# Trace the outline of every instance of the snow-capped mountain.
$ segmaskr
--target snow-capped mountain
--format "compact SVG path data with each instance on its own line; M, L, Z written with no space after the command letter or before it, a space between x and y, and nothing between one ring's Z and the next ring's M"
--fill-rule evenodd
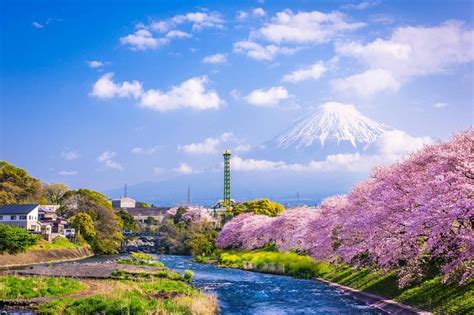
M353 105L334 102L329 102L320 106L316 110L297 122L288 129L273 139L263 144L259 152L255 152L257 156L273 160L278 159L289 161L291 160L301 162L305 160L313 160L319 158L323 158L331 154L360 152L369 145L377 140L382 134L393 129L361 114Z
M289 129L277 137L274 141L277 148L288 148L292 147L297 149L306 148L318 142L322 147L327 142L334 141L338 143L348 141L355 147L372 143L379 138L382 134L390 129L390 128L363 115L352 105L347 105L335 102L329 102L322 105L314 112L297 123Z

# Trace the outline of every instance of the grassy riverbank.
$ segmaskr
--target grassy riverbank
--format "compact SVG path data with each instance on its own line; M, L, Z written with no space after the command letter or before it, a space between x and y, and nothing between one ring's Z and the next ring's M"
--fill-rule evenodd
M333 265L325 262L317 261L308 256L304 256L293 253L285 253L261 250L261 251L244 252L228 251L221 253L217 262L222 266L275 274L280 274L309 279L314 278L320 278L362 291L371 293L409 305L437 313L466 314L474 311L474 280L463 286L445 284L441 284L441 277L436 277L402 289L398 288L396 277L393 273L388 273L366 269L358 269L345 265Z
M218 310L218 305L215 297L206 295L191 284L192 272L188 271L182 274L170 270L160 264L155 264L143 254L138 254L115 262L80 265L41 267L35 275L8 275L0 276L0 304L15 309L22 305L43 314L93 314L98 313L117 314L216 314ZM49 270L51 276L38 276ZM89 277L91 270L98 271L93 275ZM69 277L80 277L80 279L73 279ZM75 270L67 272L63 270Z

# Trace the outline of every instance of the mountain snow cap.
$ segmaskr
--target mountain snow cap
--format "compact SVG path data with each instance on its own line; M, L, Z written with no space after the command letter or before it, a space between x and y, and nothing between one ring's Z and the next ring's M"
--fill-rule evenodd
M327 141L337 141L337 145L342 141L349 141L355 148L360 144L364 145L372 143L379 138L382 134L392 129L363 115L358 111L354 105L335 102L328 102L323 104L315 111L295 124L295 125L276 138L276 144L278 148L285 148L294 147L298 149L304 147L308 147L315 143L319 142L323 147Z

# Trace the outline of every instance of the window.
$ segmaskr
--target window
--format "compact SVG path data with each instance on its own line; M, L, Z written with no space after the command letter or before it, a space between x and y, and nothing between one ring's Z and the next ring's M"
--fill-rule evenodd
M4 220L3 219L3 216L0 215L0 221Z
M16 220L16 215L11 215L10 218L12 220Z
M27 220L27 216L25 215L20 215L19 219L22 220Z
M29 219L30 220L32 220L32 216L30 214Z

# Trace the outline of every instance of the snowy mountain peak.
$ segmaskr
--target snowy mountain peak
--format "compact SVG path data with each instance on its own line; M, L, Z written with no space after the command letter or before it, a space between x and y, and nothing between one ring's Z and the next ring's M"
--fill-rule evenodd
M342 141L350 142L355 148L360 144L368 144L373 142L377 139L390 128L363 115L356 109L354 105L335 102L329 102L320 106L317 110L298 122L293 126L275 139L275 145L279 148L286 148L295 147L296 149L307 147L319 142L322 146L329 141L334 141L338 144Z

